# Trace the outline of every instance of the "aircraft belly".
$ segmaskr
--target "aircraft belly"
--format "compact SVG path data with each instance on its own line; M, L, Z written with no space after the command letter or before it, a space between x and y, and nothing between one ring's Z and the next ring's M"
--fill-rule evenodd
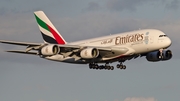
M65 57L65 59L63 55L55 55L53 56L49 56L44 58L46 59L54 61L62 62L73 63L81 64L85 64L87 63L81 60L75 60L75 58L69 57Z

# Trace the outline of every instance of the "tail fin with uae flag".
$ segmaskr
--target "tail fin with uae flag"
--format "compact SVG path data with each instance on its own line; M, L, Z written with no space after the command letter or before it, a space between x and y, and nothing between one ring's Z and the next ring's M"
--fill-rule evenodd
M45 43L58 44L65 44L67 43L58 31L51 22L48 18L43 11L38 11L34 12L35 17L38 24L38 26L43 37Z

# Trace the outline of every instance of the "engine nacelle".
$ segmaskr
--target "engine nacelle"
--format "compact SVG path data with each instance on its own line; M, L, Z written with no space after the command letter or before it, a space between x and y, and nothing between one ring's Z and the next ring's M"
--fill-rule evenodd
M160 51L153 51L155 52L151 52L146 55L146 59L149 61L154 62L160 61L162 59L158 56L160 56Z
M60 52L60 48L56 45L47 45L43 47L40 51L40 53L41 55L50 56L58 54Z
M149 61L155 62L163 60L162 61L168 60L172 58L172 54L171 50L163 50L162 53L162 57L160 51L157 51L151 52L146 55L146 59Z
M163 60L162 58L163 61L168 60L172 58L172 54L171 50L166 50L164 51L163 52Z
M87 59L91 59L95 58L99 56L99 50L95 48L85 48L87 49L83 49L80 53L81 58Z

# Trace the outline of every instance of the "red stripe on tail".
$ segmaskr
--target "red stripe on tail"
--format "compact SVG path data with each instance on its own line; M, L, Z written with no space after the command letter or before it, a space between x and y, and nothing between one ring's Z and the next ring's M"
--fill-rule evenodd
M47 25L50 32L52 33L58 44L65 44L65 40L64 42L63 38L61 38L57 32L52 28L48 25Z

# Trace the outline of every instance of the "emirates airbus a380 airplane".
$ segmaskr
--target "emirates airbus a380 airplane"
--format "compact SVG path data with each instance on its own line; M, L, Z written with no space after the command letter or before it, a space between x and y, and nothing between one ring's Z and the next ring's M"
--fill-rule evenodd
M69 63L80 64L89 64L89 68L92 69L105 69L112 70L115 68L108 63L119 62L116 67L122 69L126 69L126 66L122 64L127 60L134 59L136 59L134 58L145 56L147 60L152 62L168 60L172 58L172 54L171 50L167 50L167 48L171 45L171 41L169 37L168 38L166 34L159 30L153 29L147 29L128 32L101 37L90 39L74 42L69 43L65 41L65 40L47 17L43 11L35 11L34 14L38 24L39 28L44 40L44 43L35 43L21 42L1 40L0 41L2 43L17 45L26 46L26 50L14 50L8 51L6 52L20 53L25 54L38 55L42 58L44 58L50 60ZM98 65L100 62L100 64L104 63L106 65Z

